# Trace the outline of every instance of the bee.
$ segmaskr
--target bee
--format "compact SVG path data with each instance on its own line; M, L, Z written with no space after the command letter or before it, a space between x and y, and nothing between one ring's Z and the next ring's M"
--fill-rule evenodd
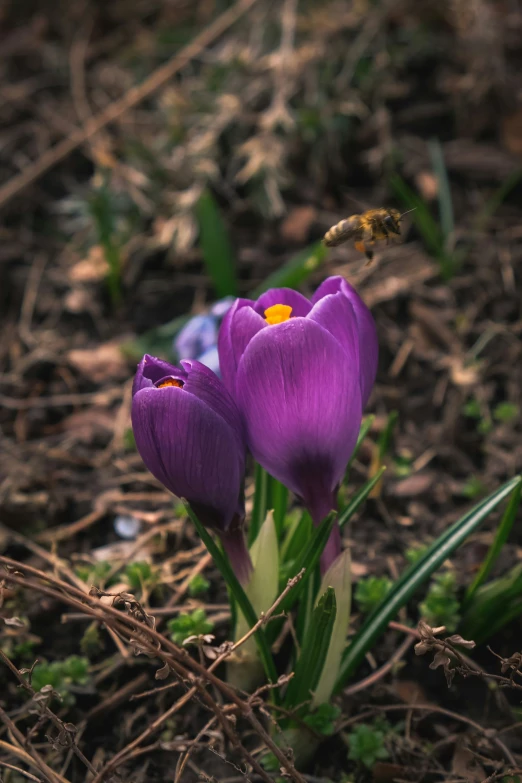
M381 240L385 240L388 244L390 236L400 236L400 220L406 213L401 214L395 209L377 208L368 210L362 214L354 215L343 220L328 230L323 239L323 243L329 247L335 247L353 238L356 250L365 254L369 263L373 258L373 251L370 246Z

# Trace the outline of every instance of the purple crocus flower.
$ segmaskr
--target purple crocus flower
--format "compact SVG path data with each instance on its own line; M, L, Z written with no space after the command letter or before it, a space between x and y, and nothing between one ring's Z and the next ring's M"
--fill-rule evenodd
M248 446L259 463L303 500L317 526L335 506L337 490L355 445L360 428L363 405L367 402L375 379L378 351L376 332L372 316L353 288L342 277L331 277L320 286L311 301L292 289L272 289L255 301L238 299L225 317L217 340L223 381L236 401L245 421ZM324 572L340 552L340 532L336 525L323 553L321 564Z
M133 385L132 422L137 448L146 466L157 479L174 494L187 500L202 523L214 530L220 538L238 578L243 584L247 584L252 566L243 535L244 510L243 487L246 451L243 426L236 404L222 383L211 370L196 360L182 360L180 368L146 354L139 364Z

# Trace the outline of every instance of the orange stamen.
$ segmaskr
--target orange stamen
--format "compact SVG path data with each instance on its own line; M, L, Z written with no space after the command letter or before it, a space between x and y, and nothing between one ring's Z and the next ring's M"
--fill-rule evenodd
M291 306L280 304L276 304L266 309L264 312L265 317L268 324L273 325L279 324L290 319L292 310Z
M170 386L181 388L184 386L184 382L182 380L176 379L167 379L161 383L156 387L159 388L172 387Z

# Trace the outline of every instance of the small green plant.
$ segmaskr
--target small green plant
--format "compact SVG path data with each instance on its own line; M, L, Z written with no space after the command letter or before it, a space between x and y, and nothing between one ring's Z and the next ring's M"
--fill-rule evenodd
M168 627L172 640L177 644L181 645L188 637L208 634L214 629L214 623L208 620L206 613L203 609L199 608L190 613L182 613L176 618L171 619L168 623Z
M398 478L405 478L411 475L412 469L413 456L409 450L403 450L395 456L393 463L393 471Z
M407 561L410 565L413 565L420 561L420 560L425 554L428 548L428 544L417 544L408 548L405 553L405 557Z
M341 715L341 709L337 706L330 703L321 703L315 711L307 714L304 718L304 723L317 733L325 736L329 736L333 734L335 730L335 723Z
M479 478L473 475L469 477L462 487L461 492L462 496L470 499L474 499L482 495L485 491L485 487Z
M123 440L124 449L128 452L132 451L136 451L136 444L134 434L131 426L124 431Z
M210 582L201 574L196 574L189 583L188 588L188 592L191 597L196 597L203 594L208 591L210 586Z
M100 634L98 623L96 621L89 624L80 641L80 647L83 654L90 658L96 655L102 650L104 646L102 638Z
M124 575L128 582L130 588L134 591L138 591L145 587L150 588L157 584L158 578L158 572L146 561L137 561L128 564L125 568Z
M520 410L518 405L508 402L503 402L494 407L493 416L496 422L505 423L511 423L518 419L520 415Z
M62 661L48 662L44 660L39 661L32 671L31 685L37 693L45 686L51 686L60 696L64 706L72 706L75 702L75 697L71 690L71 686L88 684L89 678L89 661L83 657L72 655Z
M460 603L456 596L458 588L456 578L453 572L448 571L434 575L425 599L419 606L420 612L429 625L434 626L444 625L450 634L457 629L460 618Z
M347 737L349 748L348 758L353 761L358 762L368 769L371 769L377 761L386 759L389 755L385 745L385 734L382 729L366 724L359 724Z
M112 569L112 566L110 562L103 560L93 564L79 565L75 567L75 573L80 579L88 584L101 588L114 583L116 580L113 578L107 581L107 578Z
M372 611L383 599L390 590L392 583L387 577L376 577L372 576L365 579L361 579L357 584L354 595L356 601L361 612L368 613Z

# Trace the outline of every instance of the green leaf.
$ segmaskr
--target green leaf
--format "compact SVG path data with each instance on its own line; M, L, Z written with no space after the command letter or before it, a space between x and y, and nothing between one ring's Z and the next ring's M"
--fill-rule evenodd
M202 540L223 577L233 597L237 603L250 628L254 626L258 620L251 603L233 571L227 558L221 551L210 534L199 520L189 505L185 503L186 510L194 524ZM255 637L260 657L268 680L273 683L277 682L278 675L263 628L259 628L255 633Z
M341 529L343 528L370 494L375 485L378 483L386 469L386 467L382 466L375 475L368 481L358 491L341 513L339 519L339 525Z
M253 508L248 534L248 542L250 546L254 542L271 506L271 478L267 472L257 463L255 465L255 490Z
M281 559L283 564L290 562L299 556L306 546L312 535L313 527L312 519L307 511L303 511L300 517L295 520L288 531L281 547Z
M336 603L336 615L324 664L314 692L312 704L316 707L329 702L338 676L343 652L346 646L348 631L350 622L351 600L351 563L350 550L346 549L335 560L323 576L319 593L323 594L327 588L334 588Z
M304 570L304 575L282 601L279 607L279 614L290 611L300 596L306 595L306 602L301 601L298 616L298 634L307 627L316 595L315 584L315 576L320 557L327 542L336 518L335 512L332 512L317 528L313 528L313 534L307 541L306 545L293 562L289 574L287 569L287 580ZM266 630L269 641L273 643L282 626L275 621L268 626Z
M234 256L226 228L215 200L210 191L203 192L197 203L195 212L199 225L199 231L200 243L204 261L208 272L213 282L218 297L233 296L237 295L237 287Z
M339 691L354 673L379 636L385 631L389 622L406 603L414 593L443 563L484 520L515 488L519 487L522 480L520 476L516 476L479 503L439 537L427 550L425 555L416 563L408 568L395 584L384 600L367 619L349 646L344 657L340 675L335 690Z
M363 442L366 437L371 429L375 420L375 416L373 414L365 417L362 423L356 444L348 465L350 467L358 453Z
M315 530L313 536L309 541L304 551L299 559L295 561L294 575L305 569L304 575L295 587L290 591L282 602L279 607L279 612L289 611L303 590L308 580L312 575L330 535L331 531L336 520L336 516L335 512L331 512Z
M369 415L364 418L362 422L356 445L348 463L338 496L338 504L341 508L343 503L344 488L348 483L349 476L352 464L356 457L364 440L368 434L375 420L375 415Z
M288 500L288 489L281 482L270 476L271 492L271 505L274 511L274 520L278 537L279 541L283 531L285 517L287 512Z
M328 251L321 241L307 247L301 251L264 280L254 291L249 294L251 298L256 299L263 293L271 288L279 288L283 287L292 288L296 288L304 281L319 267L326 256Z
M335 590L330 586L321 597L313 613L312 618L295 670L294 676L290 681L285 697L284 702L286 708L292 708L310 699L313 692L319 680L327 656L336 614L336 605Z
M516 518L521 499L522 485L522 481L514 489L497 530L495 537L484 559L474 580L467 590L463 606L464 610L468 607L479 586L484 582L491 571L507 539Z
M466 608L459 630L468 638L473 638L478 644L483 642L498 631L507 623L522 613L522 564L519 563L502 576L487 583L478 588Z

